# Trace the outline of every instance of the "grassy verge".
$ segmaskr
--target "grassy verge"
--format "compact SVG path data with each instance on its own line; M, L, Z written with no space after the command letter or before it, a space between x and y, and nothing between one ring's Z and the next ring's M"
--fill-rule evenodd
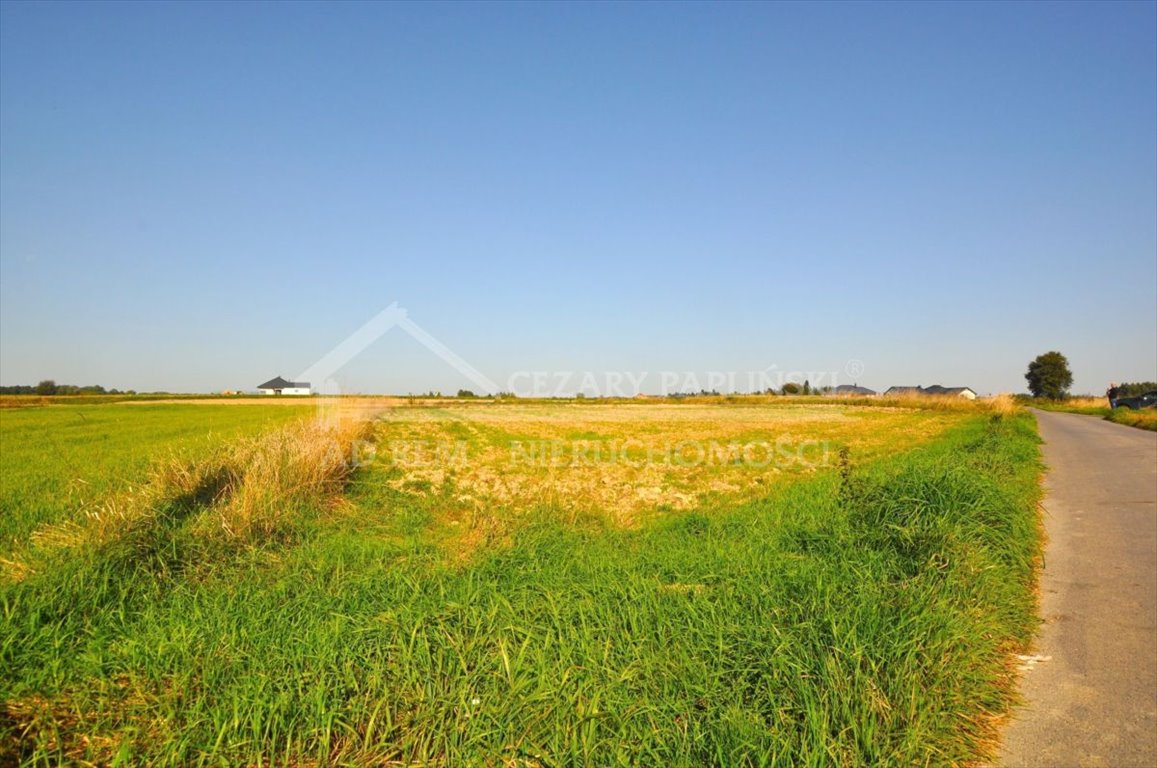
M1035 627L1033 594L1039 461L1033 421L1026 415L964 415L950 430L915 452L862 464L846 453L839 467L775 487L761 498L656 515L641 526L619 528L610 517L546 505L525 512L509 536L461 561L437 546L439 496L404 494L368 471L351 477L337 465L317 483L301 481L318 438L268 443L206 463L192 481L158 476L156 494L121 517L136 524L85 527L30 553L27 571L0 584L0 734L7 758L35 766L84 761L111 764L398 765L949 765L984 756L994 720L1010 703L1009 651L1023 647ZM223 524L242 496L255 449L269 466L298 468L251 477L255 489L281 488L255 506L277 522L238 538ZM348 435L330 437L344 453Z
M1067 400L1054 400L1024 397L1020 399L1024 405L1042 410L1058 412L1065 412L1106 417L1111 411L1104 398L1071 398Z
M1034 407L1050 411L1075 413L1100 417L1111 422L1142 429L1157 431L1157 409L1133 410L1123 407L1111 409L1106 405L1103 398L1072 398L1062 401L1039 400L1025 398L1024 402Z
M1118 408L1111 411L1105 418L1112 422L1157 432L1157 410L1152 409L1140 410L1132 410L1125 408Z

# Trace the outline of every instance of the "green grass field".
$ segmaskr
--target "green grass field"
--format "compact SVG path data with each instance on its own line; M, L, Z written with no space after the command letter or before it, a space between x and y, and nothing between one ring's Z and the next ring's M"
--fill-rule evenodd
M1034 422L1021 412L769 406L752 409L722 404L674 412L623 405L395 409L355 436L376 451L371 464L309 484L326 438L311 432L209 450L182 470L133 468L119 478L150 476L155 489L114 516L34 540L11 554L21 564L0 582L0 762L180 765L950 765L976 760L990 747L993 724L1010 704L1011 653L1024 647L1034 629L1039 457ZM777 446L776 461L700 462L694 443ZM569 447L563 461L528 460L524 446L537 440ZM239 507L266 516L243 537L232 524ZM396 453L397 444L430 448L430 460ZM332 434L342 455L354 433ZM179 424L207 405L169 414ZM620 447L593 460L590 445L614 446ZM36 509L22 511L23 531L37 519ZM660 459L639 452L673 444ZM652 487L641 503L628 490ZM251 418L236 407L221 418Z
M37 407L0 408L0 557L26 538L37 525L75 518L118 488L143 479L150 464L169 452L196 457L225 441L261 432L269 427L313 414L309 406L121 403L113 401L103 404L65 404ZM33 398L7 398L17 401Z

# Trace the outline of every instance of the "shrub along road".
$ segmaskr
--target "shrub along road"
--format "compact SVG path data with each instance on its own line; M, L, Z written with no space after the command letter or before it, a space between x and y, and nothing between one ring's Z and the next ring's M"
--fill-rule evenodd
M1036 411L1048 469L1045 500L1046 557L1041 584L1041 610L1044 621L1034 658L1026 659L1021 687L1026 702L1006 731L1000 762L1006 766L1157 766L1157 456L1157 433L1133 429L1081 415Z

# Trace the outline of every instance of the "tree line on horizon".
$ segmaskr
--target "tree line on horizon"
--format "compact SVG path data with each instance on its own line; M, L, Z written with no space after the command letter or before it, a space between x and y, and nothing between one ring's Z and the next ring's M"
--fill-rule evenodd
M1118 397L1130 397L1144 394L1151 391L1157 391L1157 382L1136 382L1130 383L1129 382L1117 384Z
M794 395L829 394L834 388L830 386L812 387L807 379L801 384L787 381L779 390L770 387L764 390L748 393L734 392L726 394L731 395L753 394L758 395ZM702 389L697 392L677 392L666 395L672 398L697 397L717 397L725 395L716 389L710 390ZM456 397L462 399L477 398L478 396L474 391L466 389L458 389ZM492 396L497 399L518 398L514 392L499 392ZM440 398L445 396L439 391L432 391L421 397L432 398ZM578 392L573 396L577 399L585 399L589 396L583 392Z
M46 379L35 385L18 385L0 386L0 395L39 395L43 396L66 395L137 394L132 390L122 391L114 388L108 389L100 385L83 385L57 384L54 380Z

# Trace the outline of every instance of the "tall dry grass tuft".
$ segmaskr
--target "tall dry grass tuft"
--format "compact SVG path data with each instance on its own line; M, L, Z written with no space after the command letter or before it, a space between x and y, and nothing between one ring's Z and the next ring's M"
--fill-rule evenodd
M864 399L874 405L901 407L926 410L951 411L975 411L983 408L983 401L950 395L906 394L875 397Z
M993 411L1003 416L1009 416L1021 410L1021 406L1016 401L1014 397L1008 393L1001 393L982 401Z
M234 445L229 464L237 470L225 501L214 506L216 522L224 535L231 539L258 540L273 535L289 515L305 505L313 505L337 495L354 469L353 456L357 441L369 439L371 432L369 423L357 421L325 423L316 420Z
M905 394L863 398L853 398L854 402L867 405L875 405L889 407L900 407L925 410L971 412L990 410L1009 416L1019 410L1019 406L1013 396L1007 393L1002 393L991 397L982 397L973 399L952 395Z
M1089 396L1073 396L1064 400L1063 404L1068 407L1075 408L1104 409L1108 409L1108 399L1104 396L1099 397Z
M97 509L88 510L81 521L46 526L33 533L32 540L40 548L93 546L98 548L116 543L141 551L154 549L166 531L191 518L192 533L206 538L255 543L273 535L303 508L321 505L339 493L355 468L352 458L358 442L372 437L371 422L359 419L320 420L299 422L264 435L227 444L209 456L195 461L173 456L155 463L146 482L106 498Z

